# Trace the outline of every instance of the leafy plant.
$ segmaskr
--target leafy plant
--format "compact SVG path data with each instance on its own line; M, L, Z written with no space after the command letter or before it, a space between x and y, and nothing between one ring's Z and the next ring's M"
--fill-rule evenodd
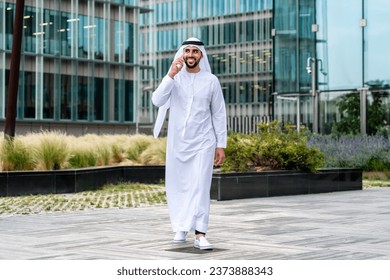
M341 118L333 127L332 132L335 135L347 135L349 134L356 135L360 134L360 96L358 92L351 92L341 97L340 97L336 104L338 108ZM370 88L375 89L370 94L371 98L367 104L367 135L373 135L385 132L384 129L387 125L386 118L386 108L383 100L389 96L388 89L389 86L384 84L379 81L373 81Z
M307 138L300 135L295 131L288 128L283 130L277 121L264 124L259 124L259 134L246 135L237 133L229 135L227 148L225 149L226 159L224 163L221 167L221 171L225 172L232 171L264 170L269 169L306 170L313 172L318 168L323 166L324 156L317 148L306 146Z
M355 135L360 133L360 98L358 92L352 92L340 97L340 98L336 105L338 108L341 118L338 122L334 125L332 133L336 135L345 134L353 134Z

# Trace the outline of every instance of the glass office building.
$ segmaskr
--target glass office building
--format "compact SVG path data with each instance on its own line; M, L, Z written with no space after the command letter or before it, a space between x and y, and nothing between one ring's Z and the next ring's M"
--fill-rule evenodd
M173 58L181 43L190 37L196 37L204 42L213 73L219 78L226 102L228 118L228 129L237 131L248 132L256 129L256 123L262 119L268 119L271 114L272 106L272 94L273 90L272 81L273 66L272 59L272 0L170 0L164 1L150 0L144 2L146 7L154 11L151 13L143 14L141 18L140 55L141 62L152 67L143 71L142 80L142 92L140 116L140 120L144 122L153 121L156 112L150 101L151 94L158 84L167 73Z
M137 93L141 68L138 55L139 21L140 14L149 11L139 6L138 0L87 1L77 0L55 0L47 1L39 0L31 1L25 0L24 22L18 98L16 134L43 129L59 129L73 134L92 133L122 133L135 131L137 123ZM16 1L8 1L0 0L0 123L5 123L7 91L8 86Z
M167 72L175 51L187 37L198 37L205 42L213 72L220 78L227 106L229 129L244 132L254 131L256 121L267 119L276 119L283 123L308 128L315 132L326 134L333 132L348 133L377 133L386 128L390 120L389 86L390 82L390 56L387 49L390 31L389 18L386 13L390 7L389 1L379 0L277 0L270 1L254 0L172 0L166 1L150 0L143 3L154 12L141 16L140 58L142 62L151 66L149 71L143 71L141 114L145 120L153 120L154 114L150 104L150 94Z
M274 118L286 123L300 124L309 128L316 132L324 134L335 132L376 134L387 127L390 121L390 52L388 48L390 41L390 18L388 14L390 2L383 0L347 0L343 1L331 0L274 0L274 31Z
M256 123L265 120L276 119L284 123L307 127L315 132L326 134L336 131L374 133L382 131L390 122L390 56L387 49L390 31L390 18L385 11L390 11L390 2L385 0L122 0L101 1L96 0L26 0L23 34L16 130L17 134L44 129L60 129L73 134L150 132L157 112L150 100L153 91L166 74L175 53L183 41L189 37L197 37L204 41L213 72L220 80L226 102L229 129L246 133L256 130ZM5 122L15 10L15 0L0 0L0 125Z

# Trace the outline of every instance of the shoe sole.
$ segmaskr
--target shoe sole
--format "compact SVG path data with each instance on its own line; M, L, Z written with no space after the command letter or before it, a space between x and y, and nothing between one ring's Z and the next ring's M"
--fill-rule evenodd
M173 240L173 243L182 243L186 242L187 232L183 232L186 233L184 235L184 239L176 239L175 240L176 236L175 237Z
M194 249L195 248L202 250L213 250L213 246L204 246L202 247L194 245Z

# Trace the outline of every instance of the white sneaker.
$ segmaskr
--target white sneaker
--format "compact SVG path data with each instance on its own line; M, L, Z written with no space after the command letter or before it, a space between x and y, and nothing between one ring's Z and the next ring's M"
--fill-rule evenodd
M199 249L202 250L211 250L213 249L213 245L208 242L206 238L202 236L203 237L196 238L194 242L194 247Z
M173 241L175 243L182 243L186 241L186 238L187 232L181 231L177 231L175 235Z

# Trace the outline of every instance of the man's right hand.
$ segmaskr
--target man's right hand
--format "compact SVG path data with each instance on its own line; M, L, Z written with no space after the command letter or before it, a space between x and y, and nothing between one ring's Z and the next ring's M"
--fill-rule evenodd
M172 62L170 70L168 74L173 80L174 76L183 68L184 61L182 57L176 59Z

